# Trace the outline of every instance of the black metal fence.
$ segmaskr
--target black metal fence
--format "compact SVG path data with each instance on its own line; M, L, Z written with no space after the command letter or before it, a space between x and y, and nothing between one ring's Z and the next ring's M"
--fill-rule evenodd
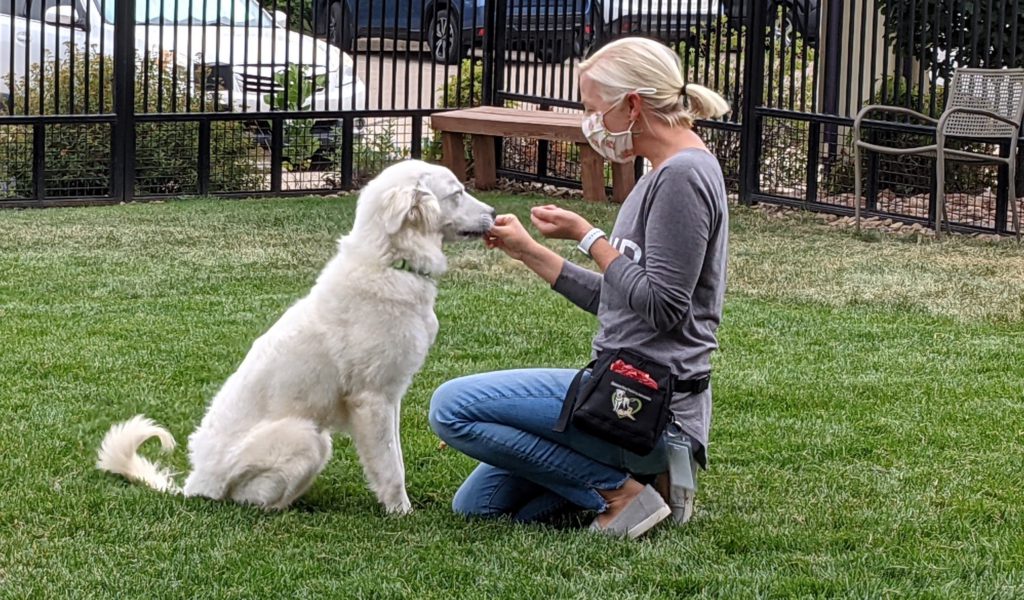
M38 206L188 195L282 195L352 189L394 160L409 156L438 159L441 144L430 128L430 115L438 110L480 104L505 104L541 110L578 111L577 66L579 58L622 34L655 36L679 51L687 79L720 91L735 107L722 121L700 123L701 132L722 163L730 188L745 201L774 202L845 214L854 207L850 129L855 112L866 103L898 104L935 114L944 106L944 84L957 66L1019 66L1024 58L1024 0L262 0L0 0L0 206ZM867 194L859 200L868 213L924 223L935 216L932 164L916 159L869 156ZM976 168L954 169L948 180L952 221L965 228L1006 232L1005 173ZM573 186L579 176L578 156L573 145L510 139L503 143L501 174ZM893 121L873 134L892 143L913 144L929 133L919 126Z

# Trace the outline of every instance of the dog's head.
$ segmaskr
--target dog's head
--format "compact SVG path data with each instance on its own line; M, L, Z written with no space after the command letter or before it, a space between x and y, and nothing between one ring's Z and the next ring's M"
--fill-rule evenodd
M395 164L382 171L362 192L357 211L357 225L381 227L388 236L418 236L433 237L443 241L479 238L493 226L495 210L466 192L465 187L448 168L416 160L407 160Z

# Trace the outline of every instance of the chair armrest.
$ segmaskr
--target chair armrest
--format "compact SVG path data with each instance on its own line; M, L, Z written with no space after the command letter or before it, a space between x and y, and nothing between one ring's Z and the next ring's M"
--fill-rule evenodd
M868 105L861 109L858 113L855 118L853 127L855 132L860 130L862 122L867 114L873 112L889 112L902 114L912 116L933 124L938 124L938 120L914 110L902 107L883 105Z
M948 109L941 115L936 129L941 132L946 122L950 116L956 113L965 113L983 116L1012 126L1019 130L1022 124L987 110L967 107L953 107Z

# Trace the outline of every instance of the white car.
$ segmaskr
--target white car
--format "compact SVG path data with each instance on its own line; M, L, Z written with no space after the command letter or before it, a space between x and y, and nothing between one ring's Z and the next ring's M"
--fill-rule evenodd
M285 29L283 12L272 17L253 0L136 0L136 51L172 61L193 79L191 88L217 93L220 110L269 111L268 94L280 91L277 79L291 65L303 67L307 81L325 83L305 99L301 108L316 110L359 110L365 107L365 86L355 75L351 57L323 41ZM88 44L90 54L113 55L115 3L122 0L0 0L0 98L6 97L8 75L12 75L16 86L28 67L58 57L63 63L69 41L82 51ZM331 133L327 123L319 123L318 132Z

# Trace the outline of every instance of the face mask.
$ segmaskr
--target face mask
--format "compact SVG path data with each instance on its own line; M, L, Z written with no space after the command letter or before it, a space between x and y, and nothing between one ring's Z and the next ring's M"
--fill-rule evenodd
M581 128L584 135L593 149L605 159L618 163L627 163L634 159L632 133L633 121L625 132L611 132L606 129L603 122L603 113L597 112L584 119Z

